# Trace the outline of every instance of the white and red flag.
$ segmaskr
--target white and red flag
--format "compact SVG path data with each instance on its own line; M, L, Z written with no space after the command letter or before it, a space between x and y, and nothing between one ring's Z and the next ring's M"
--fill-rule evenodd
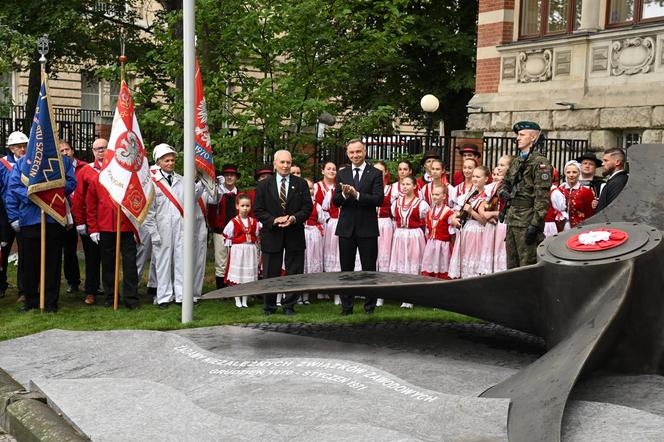
M208 118L202 78L198 60L196 57L195 86L196 111L195 114L195 162L197 173L209 194L213 196L216 192L216 177L210 136L207 122Z
M135 114L133 100L125 81L122 81L108 145L98 180L107 190L112 198L122 209L136 229L143 223L154 195L154 190L147 157L138 123Z

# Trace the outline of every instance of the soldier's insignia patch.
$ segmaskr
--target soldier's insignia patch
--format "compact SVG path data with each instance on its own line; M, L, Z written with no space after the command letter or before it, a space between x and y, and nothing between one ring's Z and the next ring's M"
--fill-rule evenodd
M541 179L546 181L547 180L549 179L549 174L547 173L542 173L541 175Z

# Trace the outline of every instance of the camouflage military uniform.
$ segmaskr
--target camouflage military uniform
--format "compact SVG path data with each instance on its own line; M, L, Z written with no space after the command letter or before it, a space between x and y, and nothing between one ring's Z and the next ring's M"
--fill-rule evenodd
M552 168L547 158L535 151L527 157L522 177L516 186L516 192L506 215L507 231L506 241L507 261L507 268L514 268L537 263L536 252L537 246L544 238L543 229L545 216L548 210L550 202L550 190L552 179ZM505 177L503 182L507 189L511 189L523 160L518 156L512 163ZM529 226L534 226L538 229L537 241L530 245L526 244L526 231Z

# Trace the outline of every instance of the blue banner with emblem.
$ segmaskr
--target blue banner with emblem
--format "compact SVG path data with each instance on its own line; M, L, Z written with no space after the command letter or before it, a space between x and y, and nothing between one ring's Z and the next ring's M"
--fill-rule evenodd
M42 82L30 133L26 154L26 160L22 163L21 174L21 180L27 188L28 197L44 211L62 225L66 225L68 206L64 192L65 180L64 165L58 147L58 140L50 102L47 73L42 72Z

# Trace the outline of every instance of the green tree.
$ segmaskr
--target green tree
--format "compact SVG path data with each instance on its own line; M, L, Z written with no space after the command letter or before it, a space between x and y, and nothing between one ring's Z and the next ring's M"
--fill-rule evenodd
M469 0L376 0L371 2L357 0L198 0L196 4L198 46L197 50L206 90L209 126L219 162L232 161L251 167L268 156L271 150L284 146L303 152L314 143L317 117L324 111L337 116L341 128L328 132L337 139L346 139L374 131L392 131L395 117L406 115L417 124L425 123L419 104L422 95L433 92L442 102L435 117L445 120L447 130L465 127L466 102L471 98L473 83L477 3ZM164 11L159 16L159 23L152 29L155 46L140 56L137 68L153 73L138 85L135 97L142 129L148 144L164 141L181 146L182 134L182 82L181 1L163 0Z
M94 72L99 68L117 65L117 58L120 52L120 35L125 34L127 53L130 59L137 59L139 55L149 50L152 41L144 36L151 30L137 25L137 13L135 7L140 0L76 0L60 1L38 0L14 0L0 3L0 30L11 30L0 34L0 42L11 39L16 51L3 51L0 55L0 69L11 69L19 71L29 70L29 85L27 109L34 109L39 89L40 75L39 55L36 42L41 35L48 34L50 40L47 69L55 77L59 71L68 70L75 66ZM21 38L11 37L17 35Z

